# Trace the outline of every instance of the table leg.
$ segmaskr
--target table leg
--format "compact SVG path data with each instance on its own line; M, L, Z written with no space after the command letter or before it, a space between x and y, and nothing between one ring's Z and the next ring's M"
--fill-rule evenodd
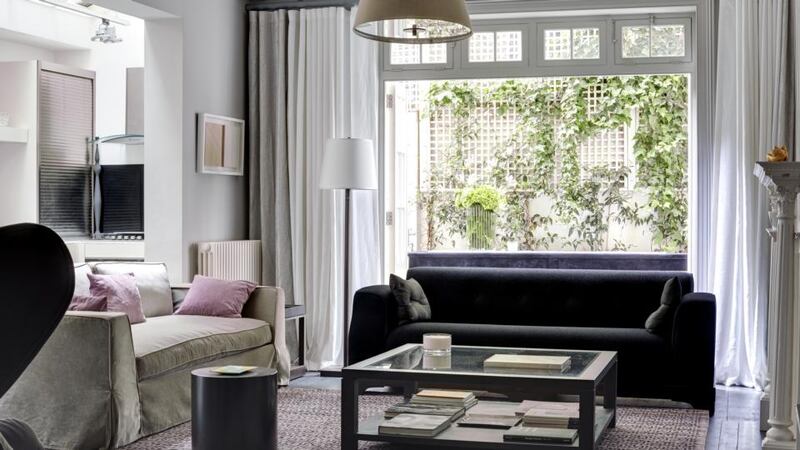
M305 366L305 317L301 316L298 320L298 357L300 366Z
M342 412L341 423L341 450L357 450L358 442L356 435L358 424L358 382L353 378L343 373L341 384L342 388L341 401L341 408Z
M407 382L402 384L403 395L405 400L408 401L415 395L418 389L418 384L415 382Z
M608 426L608 428L614 428L616 425L616 421L617 385L617 363L614 362L606 376L603 383L604 408L613 410L613 416L611 421Z
M591 391L584 391L580 393L579 420L579 427L578 431L579 439L579 448L582 450L594 450L595 409L596 394L593 388Z

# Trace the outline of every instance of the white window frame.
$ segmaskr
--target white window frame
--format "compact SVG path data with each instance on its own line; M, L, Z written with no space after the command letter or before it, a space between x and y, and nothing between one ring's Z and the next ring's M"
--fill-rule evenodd
M382 45L383 65L385 71L397 71L420 70L445 70L454 68L454 43L447 43L445 52L446 56L446 63L422 63L422 45L437 45L435 44L411 44L420 46L420 63L414 64L391 64L391 44Z
M621 65L639 65L669 63L689 63L694 60L692 50L692 17L668 17L652 16L648 18L614 20L614 33L613 37L615 58L615 63ZM623 41L622 28L632 26L651 26L654 25L682 25L684 28L684 56L658 56L627 58L623 57L622 49Z
M459 43L461 57L460 66L463 68L486 68L487 66L496 67L528 67L530 59L530 38L529 25L524 22L520 23L496 24L473 24L474 33L490 32L494 33L495 53L495 61L471 62L469 59L469 53L470 39L464 40L463 43ZM496 32L521 32L521 53L522 59L519 61L497 61L497 43Z
M603 66L607 64L609 47L608 42L607 21L603 20L586 21L562 20L560 21L543 22L537 24L536 41L532 43L536 50L536 57L537 65L541 67L568 66ZM551 60L545 59L545 34L547 30L562 29L569 29L571 33L572 30L582 28L599 28L599 47L600 53L598 59L579 59ZM570 44L572 49L572 34L570 34Z

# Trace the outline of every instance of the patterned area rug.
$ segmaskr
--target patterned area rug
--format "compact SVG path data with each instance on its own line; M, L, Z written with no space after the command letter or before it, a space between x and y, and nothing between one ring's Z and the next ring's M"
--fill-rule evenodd
M704 450L709 421L707 412L683 409L619 407L618 412L617 428L608 431L600 448L606 450ZM279 392L279 448L283 450L331 450L340 448L340 391L293 388L281 388ZM126 450L136 450L191 449L191 424L187 423L143 439L124 448ZM399 397L370 395L360 397L360 414L362 418L380 413L390 405L399 401ZM362 442L360 449L398 449L401 447L366 443Z

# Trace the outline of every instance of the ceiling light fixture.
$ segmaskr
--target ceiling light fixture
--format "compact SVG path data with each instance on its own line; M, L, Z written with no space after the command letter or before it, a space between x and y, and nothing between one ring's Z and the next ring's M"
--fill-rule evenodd
M123 40L117 36L115 27L111 25L108 19L103 18L96 31L94 36L90 40L94 42L109 43L118 43Z
M413 44L423 44L453 42L469 38L472 34L472 26L464 0L361 0L357 12L354 28L355 33L365 38L383 42Z

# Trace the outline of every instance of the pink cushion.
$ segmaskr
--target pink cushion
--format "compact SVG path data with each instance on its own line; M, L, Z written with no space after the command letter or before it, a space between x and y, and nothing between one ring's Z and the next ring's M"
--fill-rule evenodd
M231 281L217 279L196 275L187 294L179 308L175 313L179 315L192 315L240 318L242 310L250 295L257 285L247 281Z
M107 311L107 300L105 296L96 296L74 295L68 309L70 311Z
M119 274L109 275L87 274L90 282L90 291L93 296L107 297L107 311L120 312L124 312L128 317L131 324L140 323L146 321L143 311L141 298L133 274Z

